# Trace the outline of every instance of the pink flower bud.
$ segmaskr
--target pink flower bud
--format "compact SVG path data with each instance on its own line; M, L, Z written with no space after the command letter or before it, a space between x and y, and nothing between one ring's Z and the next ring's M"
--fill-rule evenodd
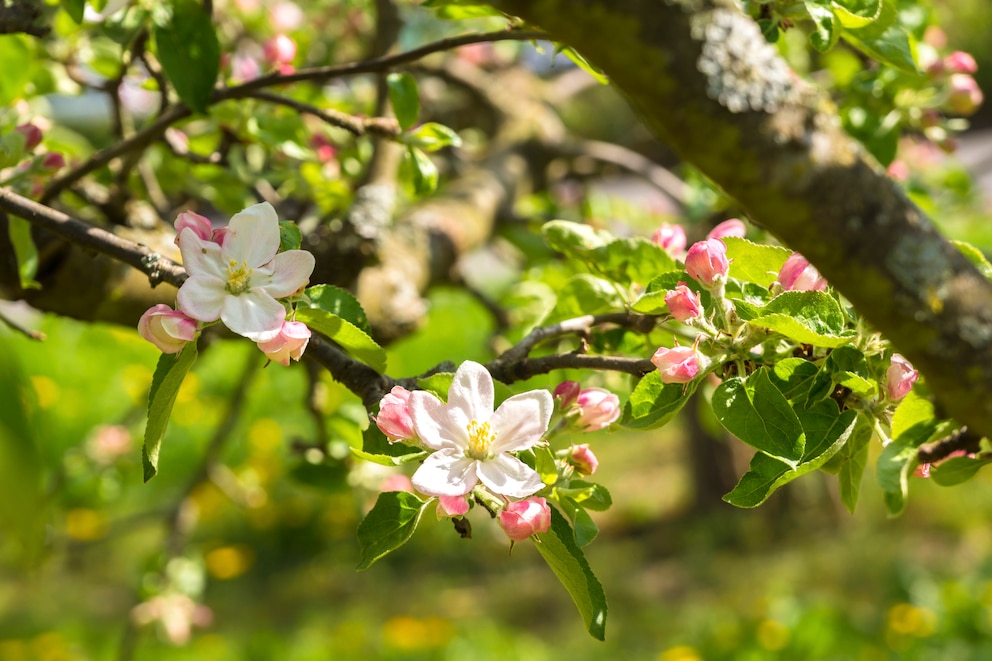
M827 287L827 282L811 264L799 252L794 252L786 261L779 273L778 280L784 291L822 291Z
M584 389L578 394L575 403L577 414L572 420L573 424L580 429L589 432L599 430L607 427L618 419L621 413L619 398L614 394L604 389L592 387Z
M715 226L707 235L707 239L721 239L725 237L737 237L744 238L746 235L746 225L739 219L733 218L724 221Z
M675 383L679 384L691 382L697 375L703 367L703 358L694 347L684 346L677 346L673 348L660 347L650 360L658 369L663 383L668 384Z
M14 131L21 133L24 137L25 142L24 147L25 152L31 152L41 143L43 136L42 130L37 126L31 123L15 126Z
M297 46L294 40L290 37L284 34L279 34L272 37L266 41L263 47L263 50L266 60L272 64L290 64L295 59L297 52Z
M652 241L663 249L670 255L674 257L681 257L685 250L687 242L685 231L680 225L672 225L664 222L652 235Z
M189 317L181 311L174 310L166 304L158 304L146 311L139 320L138 331L141 337L158 347L163 353L170 354L179 353L187 343L195 338L197 331L197 321Z
M535 534L546 532L550 528L551 518L551 513L545 499L541 497L533 497L509 503L499 515L499 524L510 539L515 542L524 540Z
M325 136L317 134L311 137L310 144L315 151L318 159L321 163L328 163L336 158L336 148L329 142Z
M414 493L415 491L409 476L401 474L391 474L384 479L380 487L380 492L405 492Z
M576 470L579 474L586 475L591 475L595 473L598 467L598 460L587 444L573 446L567 460Z
M559 405L562 410L570 408L576 401L581 391L581 385L575 381L564 381L556 387L553 393L553 397L559 401Z
M176 237L175 240L177 246L179 242L179 235L187 228L193 231L195 235L204 241L210 241L212 238L213 228L210 220L201 215L191 211L183 211L178 216L175 222Z
M278 335L272 339L257 343L259 349L263 351L269 360L288 367L291 359L299 361L305 350L311 337L311 331L303 322L284 321Z
M951 74L957 73L970 74L974 74L978 68L976 61L972 55L963 51L956 51L944 58L943 63L944 69Z
M66 163L63 154L56 152L49 152L43 158L41 164L42 169L54 171L65 167Z
M983 102L983 94L974 78L968 74L959 73L951 75L948 79L948 96L943 107L949 112L963 116L968 116L974 113Z
M379 412L375 419L377 427L386 435L390 442L404 441L416 438L416 433L414 429L412 418L409 411L409 403L411 392L400 386L394 386L389 393L384 396L380 402Z
M720 239L708 239L694 243L690 248L685 258L685 268L689 276L704 286L710 288L723 281L726 277L729 270L729 262L726 256L726 246Z
M683 282L679 282L675 289L669 291L664 300L674 318L681 322L687 322L700 316L703 310L699 294L694 292Z
M246 54L237 53L231 57L230 65L232 78L242 82L249 81L259 77L262 72L260 65L254 58Z
M465 496L440 496L437 507L437 512L439 517L447 517L464 516L470 510L468 498Z
M893 160L887 168L887 174L895 180L897 181L904 182L908 180L910 173L909 167L904 160Z
M292 31L302 26L305 20L305 16L303 11L296 3L289 1L278 2L269 9L269 18L274 29L280 31Z
M897 353L892 355L889 367L886 372L886 387L889 398L894 401L900 400L908 394L919 377L918 371L913 368L912 364L901 355Z

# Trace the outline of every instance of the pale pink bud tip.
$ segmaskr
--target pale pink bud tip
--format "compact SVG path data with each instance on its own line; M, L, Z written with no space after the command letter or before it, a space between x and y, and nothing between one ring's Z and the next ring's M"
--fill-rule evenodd
M897 353L891 357L890 365L886 372L886 387L889 398L894 401L898 401L907 395L912 388L912 385L918 380L919 374L917 370L913 369L912 364L901 355Z
M598 467L598 459L586 443L573 447L568 457L568 461L576 470L579 474L586 475L591 475L595 473Z
M686 235L684 229L679 225L672 225L664 222L652 235L652 241L663 249L670 255L674 257L681 257L685 250L687 243Z
M175 242L178 246L179 239L179 235L187 228L193 231L196 236L205 241L211 241L213 230L211 221L205 217L192 211L183 211L178 216L175 223L176 237Z
M720 239L707 239L695 243L690 247L685 260L685 268L690 277L706 287L712 287L725 279L729 270L729 262L726 256L727 247Z
M499 515L499 524L510 539L515 542L524 540L533 535L545 532L550 529L551 519L550 508L543 497L532 497L524 500L509 503Z
M943 62L944 68L951 73L957 73L972 74L976 72L978 68L976 61L972 55L963 51L955 51L946 57Z
M575 402L581 391L581 385L575 381L564 381L556 387L553 393L553 397L559 401L560 408L563 410L570 408Z
M23 135L25 140L24 149L27 152L31 152L41 143L43 136L42 130L37 126L31 123L15 126L14 130Z
M607 427L618 419L621 413L619 398L614 394L602 388L586 388L579 393L575 402L575 409L578 413L573 419L573 424L580 429L589 432L599 430Z
M778 280L784 291L822 291L827 287L827 282L811 264L799 253L793 253L786 261L779 273Z
M375 419L376 425L391 442L403 441L415 438L416 434L409 408L409 401L412 393L401 386L395 386L381 399L379 412Z
M279 34L267 40L263 47L264 55L269 62L275 64L289 64L296 58L297 48L295 41L290 37L284 34Z
M703 310L699 294L692 292L684 282L679 282L675 289L668 292L664 299L673 317L680 322L687 322L700 316Z
M146 311L141 317L138 324L138 331L141 337L158 347L163 353L170 354L179 353L187 343L195 338L197 331L197 322L182 312L175 310L164 304L158 304Z
M694 347L682 346L671 348L660 347L650 360L659 371L663 384L681 384L691 382L698 374L703 366L703 359Z
M311 337L311 331L304 323L292 321L284 321L279 333L273 339L257 343L259 349L263 351L269 360L286 366L290 364L290 359L300 361Z
M946 110L957 115L968 116L974 113L983 102L983 94L974 78L967 74L959 73L950 75L948 82L948 96L944 106Z
M746 235L746 225L739 219L733 218L724 221L715 226L707 235L707 239L721 239L727 237L735 237L744 238Z

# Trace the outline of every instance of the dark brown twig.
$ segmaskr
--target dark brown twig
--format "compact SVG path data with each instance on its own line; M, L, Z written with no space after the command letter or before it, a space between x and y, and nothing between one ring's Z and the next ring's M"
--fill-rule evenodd
M962 427L943 438L920 446L917 451L918 462L922 464L935 463L948 457L955 452L963 450L971 455L980 451L980 442L982 437L978 434L970 431L967 427Z

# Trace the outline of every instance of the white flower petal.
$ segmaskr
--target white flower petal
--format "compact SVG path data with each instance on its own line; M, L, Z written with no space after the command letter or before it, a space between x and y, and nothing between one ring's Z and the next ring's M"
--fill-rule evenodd
M457 370L448 393L448 411L460 410L466 421L477 420L481 422L487 422L493 413L494 403L494 385L492 377L486 368L478 363L471 361L465 361Z
M278 335L286 316L285 307L259 289L236 296L229 295L224 298L220 318L230 330L255 342L269 341Z
M452 421L445 406L437 397L430 393L422 391L414 391L410 396L407 406L417 435L425 445L435 450L450 449L464 449L468 444L467 431L464 426L458 427Z
M476 461L464 456L459 450L449 448L433 453L427 457L411 478L414 487L423 494L433 496L461 496L467 494L474 488L478 481L475 468Z
M307 284L315 266L315 259L312 254L304 250L291 250L276 255L266 267L272 274L259 280L259 285L274 298L281 298L289 296ZM253 286L256 281L253 277Z
M518 459L508 454L499 454L489 460L478 462L477 469L478 478L494 493L516 498L524 498L542 489L544 484L537 473Z
M179 234L179 245L184 268L190 276L207 276L217 278L223 281L226 280L226 264L222 257L222 248L217 244L209 241L205 241L198 237L191 228L186 228Z
M490 420L496 439L490 450L495 453L518 451L532 447L547 430L554 407L552 396L545 390L534 390L510 397L501 404Z
M247 262L248 267L258 267L267 263L275 256L280 244L278 217L273 207L267 201L249 207L233 216L228 227L229 231L224 241L223 250L225 260L230 259Z
M213 322L220 318L225 299L227 295L223 281L213 277L204 275L199 275L188 278L179 289L177 296L177 307L190 317L203 322Z

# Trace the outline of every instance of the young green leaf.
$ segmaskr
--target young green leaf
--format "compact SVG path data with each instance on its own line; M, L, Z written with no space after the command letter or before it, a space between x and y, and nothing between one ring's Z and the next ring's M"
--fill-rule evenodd
M8 234L13 250L15 259L17 264L20 286L23 290L34 289L40 289L41 285L34 279L38 266L38 253L31 232L31 224L26 220L13 216L8 216Z
M280 251L295 250L300 248L302 243L302 234L300 229L297 224L291 221L279 221L280 241Z
M176 0L172 5L172 11L155 11L155 23L153 34L157 55L166 76L172 84L181 100L195 111L206 112L216 84L220 66L220 45L209 14L200 3L193 0Z
M418 88L416 79L408 73L392 73L387 76L387 84L390 101L394 112L401 129L405 131L412 127L416 122L419 116L420 109Z
M337 286L322 284L307 288L304 293L309 300L310 307L320 309L337 316L351 323L366 333L371 334L370 326L366 315L360 303L351 293Z
M406 492L385 492L380 494L374 506L359 525L357 535L361 550L361 557L357 570L366 570L379 559L406 543L412 536L426 507L432 500L422 501L416 495Z
M659 372L655 370L644 376L638 383L625 405L620 424L625 428L642 430L658 428L668 423L684 406L698 384L698 379L688 384L663 384Z
M714 391L712 405L716 417L726 429L746 443L795 469L803 456L807 440L801 422L785 397L772 383L768 375L768 368L764 367L748 377L746 381L736 378L726 380Z
M837 473L841 499L848 510L853 514L858 501L862 479L868 458L869 444L873 431L870 423L865 418L859 418L858 424L848 441L834 459L839 465Z
M61 0L61 5L70 17L77 25L82 23L85 12L85 8L86 0Z
M431 160L422 150L412 147L407 147L406 160L412 169L412 181L416 195L426 195L434 192L437 187L439 175L436 165Z
M845 320L839 305L834 298L825 292L815 291L787 291L777 296L761 309L759 316L749 321L749 325L777 332L788 338L800 343L826 347L838 347L850 343L855 339L853 332L845 330Z
M535 541L535 546L556 576L569 593L577 607L591 636L599 640L605 640L605 631L607 612L606 598L601 585L591 570L581 550L575 541L573 532L565 518L554 508L551 508L551 526L549 531L540 535L540 542Z
M953 486L967 481L974 477L981 468L992 462L992 459L979 459L968 457L952 457L931 468L930 478L936 483L942 486Z
M401 135L398 139L403 143L430 152L436 151L448 146L457 147L461 146L461 138L453 129L437 123L427 122L415 130Z
M354 357L380 372L385 370L387 357L385 351L366 333L355 325L339 316L314 307L297 307L295 314L296 320L304 323L312 329L324 335L339 345L346 351Z
M160 449L177 395L184 380L197 358L196 342L189 342L178 355L161 354L153 377L149 395L148 416L144 438L143 453L144 481L147 482L157 474Z
M792 251L779 246L759 245L740 237L725 237L723 241L727 247L727 256L731 261L728 275L733 278L754 283L766 288L776 281L779 272Z
M882 2L876 19L861 28L843 28L842 37L853 46L874 59L908 73L917 74L916 50L914 38L898 23L898 12L894 1ZM840 20L850 20L850 13Z

